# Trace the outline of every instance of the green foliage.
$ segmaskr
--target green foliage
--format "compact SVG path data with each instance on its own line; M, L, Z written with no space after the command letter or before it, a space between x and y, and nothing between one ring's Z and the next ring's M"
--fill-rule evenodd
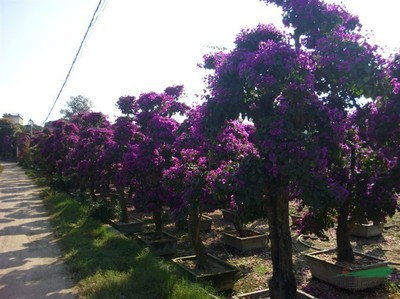
M71 96L69 101L66 104L65 109L60 110L60 113L63 114L65 119L69 119L74 115L79 114L77 113L89 112L91 111L92 105L91 101L87 98L86 98L81 95L77 95L79 96L73 97Z
M73 186L73 183L71 179L67 177L60 175L58 175L54 174L51 178L49 182L48 182L50 187L56 190L63 192L67 192L71 190Z
M6 119L0 119L0 159L7 160L15 160L16 156L16 147L17 137L19 133L23 131L23 127L21 125L12 123Z
M115 200L111 200L100 198L94 200L93 199L89 199L85 201L85 204L88 205L89 210L88 212L90 216L103 222L106 222L111 219L117 218L120 216L121 212L117 201Z

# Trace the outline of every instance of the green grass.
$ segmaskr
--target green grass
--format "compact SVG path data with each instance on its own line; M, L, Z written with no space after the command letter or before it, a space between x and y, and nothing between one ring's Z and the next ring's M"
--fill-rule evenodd
M4 166L2 165L0 165L0 174L3 172L4 168Z
M45 190L42 195L48 210L68 267L79 287L81 298L150 298L169 298L173 299L186 298L210 298L205 289L198 285L190 283L180 275L174 265L158 257L153 256L146 248L140 246L133 240L114 232L107 226L88 216L87 207L65 194Z

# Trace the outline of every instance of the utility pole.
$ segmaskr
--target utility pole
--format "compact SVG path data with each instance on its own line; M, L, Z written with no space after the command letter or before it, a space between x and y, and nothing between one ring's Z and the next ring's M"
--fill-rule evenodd
M34 123L32 119L29 119L28 124L29 126L30 124L30 135L32 138L32 131L33 125Z

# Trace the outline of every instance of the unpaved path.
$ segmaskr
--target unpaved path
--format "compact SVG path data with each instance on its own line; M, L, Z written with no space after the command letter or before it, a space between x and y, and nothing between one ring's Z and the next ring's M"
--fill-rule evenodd
M38 195L39 190L16 163L6 163L0 162L5 168L0 177L0 299L30 298L39 299L43 298L62 299L68 299L77 298L77 292L62 260L60 251L55 241L47 214L42 202Z

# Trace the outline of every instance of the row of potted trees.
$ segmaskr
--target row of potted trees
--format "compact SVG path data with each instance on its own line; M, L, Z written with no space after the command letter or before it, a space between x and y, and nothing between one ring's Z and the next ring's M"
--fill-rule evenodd
M36 135L31 147L33 164L58 185L70 191L88 192L94 199L109 202L110 194L116 194L122 215L121 222L128 222L128 201L132 202L136 209L153 213L156 235L162 235L162 210L167 205L175 218L188 219L189 236L194 248L196 269L207 269L212 263L201 240L200 221L204 212L227 208L237 212L245 221L265 216L269 225L273 271L269 284L271 298L296 298L296 282L293 272L291 236L289 222L289 202L294 199L306 210L301 221L301 230L322 236L325 229L337 224L337 248L333 251L338 263L352 263L356 258L349 240L349 219L356 222L371 221L379 224L398 210L399 174L399 129L400 55L384 60L360 32L361 26L357 18L340 6L326 4L321 1L290 1L264 0L282 8L283 23L290 29L291 34L283 32L270 25L259 25L255 28L242 30L237 36L234 49L227 53L219 52L206 55L202 66L210 72L203 104L190 108L181 102L183 86L168 87L161 93L143 93L138 98L131 96L121 97L117 104L123 115L112 125L102 113L79 114L68 121L55 121L51 129ZM246 234L237 216L234 226L240 234ZM324 271L342 279L345 275ZM367 99L367 104L360 103L362 98ZM178 122L178 113L183 120Z

